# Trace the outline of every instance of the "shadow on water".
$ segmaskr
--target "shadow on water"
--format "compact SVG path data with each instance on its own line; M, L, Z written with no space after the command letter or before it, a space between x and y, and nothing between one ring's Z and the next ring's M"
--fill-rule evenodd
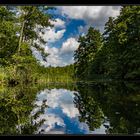
M67 85L59 84L55 85L51 84L49 85L21 86L1 88L0 93L0 135L15 134L138 134L140 130L140 87L138 82L103 82L97 83L95 82L91 84L81 84L73 85L65 84Z

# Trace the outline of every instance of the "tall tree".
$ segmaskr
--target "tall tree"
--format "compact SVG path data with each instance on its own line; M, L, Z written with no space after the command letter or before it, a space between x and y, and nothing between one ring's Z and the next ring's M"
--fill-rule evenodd
M17 26L15 24L16 19L15 18L14 13L9 10L8 7L4 6L0 6L0 43L1 41L0 46L0 63L1 65L5 65L8 64L9 60L10 60L12 55L16 52L17 48L18 38L16 35L16 33L18 30Z
M0 19L1 20L0 27L1 33L0 31L1 48L0 46L1 52L0 50L1 57L0 62L1 60L2 65L7 62L7 58L11 58L8 67L10 74L11 72L10 78L18 80L21 76L22 80L23 78L28 79L26 78L31 79L30 75L35 72L38 64L37 65L37 61L35 58L32 53L33 48L40 52L42 57L45 62L46 60L46 56L48 56L49 55L45 52L43 47L42 47L46 42L43 38L43 33L45 32L45 28L53 26L50 23L50 19L52 19L52 17L48 12L49 7L43 6L7 6L9 7L2 6L0 9L1 16Z
M128 79L139 79L140 77L140 56L139 58L140 52L140 45L139 47L140 40L139 35L140 37L140 6L125 6L121 8L120 15L115 19L109 18L109 20L106 24L105 28L104 39L105 39L104 46L106 46L108 53L107 67L108 75L109 75L115 78Z
M98 50L102 45L102 38L100 32L92 27L90 27L87 34L84 36L80 36L78 41L80 44L78 48L75 52L74 56L76 63L75 61L76 76L79 78L87 79L89 75L90 64L92 63L95 57L95 55Z

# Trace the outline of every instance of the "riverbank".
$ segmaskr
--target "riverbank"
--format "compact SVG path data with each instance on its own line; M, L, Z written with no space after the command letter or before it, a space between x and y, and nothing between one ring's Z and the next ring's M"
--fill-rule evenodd
M26 71L24 69L22 70L18 70L17 68L16 72L13 67L0 67L0 85L11 85L16 86L14 85L30 84L34 84L51 83L75 83L77 81L75 77L74 76L74 70L72 65L67 65L69 66L61 67L49 67L47 68L39 66L39 68L35 70L36 69L31 68Z

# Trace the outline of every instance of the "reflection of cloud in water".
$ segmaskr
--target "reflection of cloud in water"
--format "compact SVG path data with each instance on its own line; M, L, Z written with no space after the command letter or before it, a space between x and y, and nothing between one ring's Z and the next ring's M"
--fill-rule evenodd
M49 107L46 107L44 110L44 114L39 115L39 116L34 122L38 123L42 120L45 120L36 133L49 134L88 134L93 132L89 132L89 128L87 124L79 121L78 115L79 117L80 115L78 110L75 106L73 102L75 96L74 93L76 91L71 91L64 89L50 89L52 90L44 89L46 90L42 91L38 94L37 95L37 99L35 103L37 106L32 112L32 116L33 115L40 110L43 103L45 100L45 104ZM103 133L102 130L105 131L104 128L102 128L101 133ZM101 130L96 130L99 131Z
M34 120L37 122L38 122L43 119L45 120L45 121L42 126L38 129L38 133L42 131L43 130L42 134L43 133L44 133L48 132L52 129L56 127L56 126L65 127L65 125L62 119L54 114L43 114L41 115L40 115L38 119Z

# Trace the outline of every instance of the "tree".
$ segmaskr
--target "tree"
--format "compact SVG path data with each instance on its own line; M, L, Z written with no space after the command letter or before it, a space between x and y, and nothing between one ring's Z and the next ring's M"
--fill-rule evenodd
M38 51L41 55L43 60L46 61L46 58L49 54L44 51L43 45L47 43L46 42L43 38L43 32L44 34L46 28L49 27L53 27L50 23L50 19L52 19L52 15L48 14L48 9L49 11L50 7L42 6L1 6L0 9L0 40L1 41L0 48L0 62L2 66L6 65L5 66L6 71L8 71L8 81L14 83L23 82L28 83L28 82L33 80L36 74L39 64L32 52L34 50Z
M115 78L126 79L139 79L140 77L140 57L139 59L140 52L140 48L139 44L140 40L139 38L140 34L139 30L140 28L140 7L138 6L125 6L121 8L120 14L116 19L110 18L109 17L109 21L106 23L104 37L104 45L106 48L108 52L108 56L106 66L107 64L107 74Z
M11 57L14 53L15 55L16 49L17 51L18 37L16 35L16 33L18 30L17 26L15 24L16 20L13 12L12 12L7 8L9 7L4 6L0 6L0 43L1 41L0 46L0 64L2 65L6 65L10 63L9 61L11 60Z
M102 38L100 32L92 27L90 27L87 34L84 36L80 36L78 41L80 44L77 50L75 51L74 58L76 62L75 63L76 76L79 78L87 79L88 76L89 78L89 69L90 65L93 61L95 57L95 55L98 50L102 45Z

